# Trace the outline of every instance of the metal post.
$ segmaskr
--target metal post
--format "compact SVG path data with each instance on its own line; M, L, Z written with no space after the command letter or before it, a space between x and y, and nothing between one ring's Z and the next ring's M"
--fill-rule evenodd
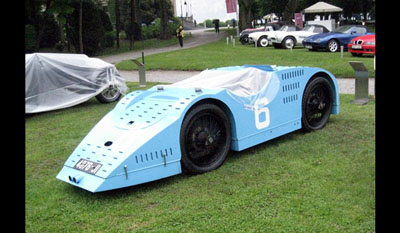
M137 65L138 65L139 77L139 86L141 87L145 87L146 85L145 71L145 67L144 64L135 59L132 59L133 62Z
M356 61L349 61L349 63L355 71L355 98L354 103L357 104L361 105L366 104L369 102L369 94L368 87L369 89L368 71L363 63L364 62Z
M342 45L340 46L341 58L343 58L344 46Z

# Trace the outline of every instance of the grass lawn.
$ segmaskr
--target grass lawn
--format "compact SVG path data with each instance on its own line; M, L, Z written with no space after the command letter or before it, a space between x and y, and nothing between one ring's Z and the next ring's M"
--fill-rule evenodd
M340 114L331 116L330 121L324 129L309 133L297 131L251 148L241 152L230 152L226 161L219 169L205 174L193 176L180 175L137 186L95 194L76 188L55 178L70 154L92 127L108 112L114 107L115 103L106 105L100 104L93 98L87 102L67 109L31 115L25 117L26 142L25 175L26 184L25 207L26 232L243 232L375 232L375 98L366 105L361 106L353 104L354 95L340 95ZM131 91L137 89L138 83L127 83Z
M370 56L360 57L353 57L349 52L345 52L342 60L340 52L334 53L319 51L310 51L302 46L297 47L291 51L286 49L276 49L272 46L265 48L260 47L256 48L250 45L241 45L237 38L235 48L232 44L226 45L226 39L193 48L180 50L159 54L150 55L145 57L146 65L147 70L157 69L174 70L201 70L225 66L231 66L247 64L264 64L290 66L310 66L323 68L333 73L337 78L350 77L354 77L354 72L348 62L351 61L362 61L368 69L370 77L375 77L374 66L374 58ZM128 70L137 69L137 67L132 61L123 61L116 65L117 69L122 70Z

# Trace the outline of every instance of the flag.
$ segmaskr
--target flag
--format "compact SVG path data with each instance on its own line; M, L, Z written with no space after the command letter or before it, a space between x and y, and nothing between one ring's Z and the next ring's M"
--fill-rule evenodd
M227 13L232 13L237 11L236 6L236 0L225 0L226 2Z

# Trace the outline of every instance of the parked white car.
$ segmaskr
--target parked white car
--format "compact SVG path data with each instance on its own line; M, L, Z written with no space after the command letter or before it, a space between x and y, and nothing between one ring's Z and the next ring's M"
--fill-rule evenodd
M258 32L250 33L248 37L249 39L249 43L257 43L257 46L266 47L269 45L268 37L270 36L272 32L282 32L299 31L300 29L300 28L294 25L283 25L279 30L275 31L262 31Z
M287 32L283 31L275 31L270 33L268 38L270 42L274 45L275 48L283 48L281 47L288 49L293 48L297 45L302 45L302 41L309 36L316 34L328 32L330 31L325 27L321 25L306 25L302 30L298 31L291 31Z

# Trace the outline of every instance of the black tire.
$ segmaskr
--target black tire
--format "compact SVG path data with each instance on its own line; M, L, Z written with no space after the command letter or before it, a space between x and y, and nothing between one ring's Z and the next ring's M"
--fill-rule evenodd
M267 47L269 46L269 42L267 38L267 36L263 36L259 38L257 42L259 47Z
M339 42L335 39L332 39L328 41L327 46L327 50L330 52L336 52L338 51L340 46Z
M198 174L208 172L218 168L223 164L230 149L231 141L231 131L229 119L225 113L217 106L213 104L205 103L193 107L186 115L183 121L180 133L180 144L182 156L181 161L183 172L191 174Z
M333 89L330 83L326 78L322 77L314 77L308 84L303 95L302 104L302 128L306 131L311 131L321 129L326 125L329 119L330 115L332 111L333 103Z
M121 97L121 93L120 92L116 86L111 85L108 87L99 94L95 96L97 100L101 103L105 104L110 103L116 101Z
M244 35L246 36L240 37L240 41L242 45L248 44L249 41L248 36L249 35Z

